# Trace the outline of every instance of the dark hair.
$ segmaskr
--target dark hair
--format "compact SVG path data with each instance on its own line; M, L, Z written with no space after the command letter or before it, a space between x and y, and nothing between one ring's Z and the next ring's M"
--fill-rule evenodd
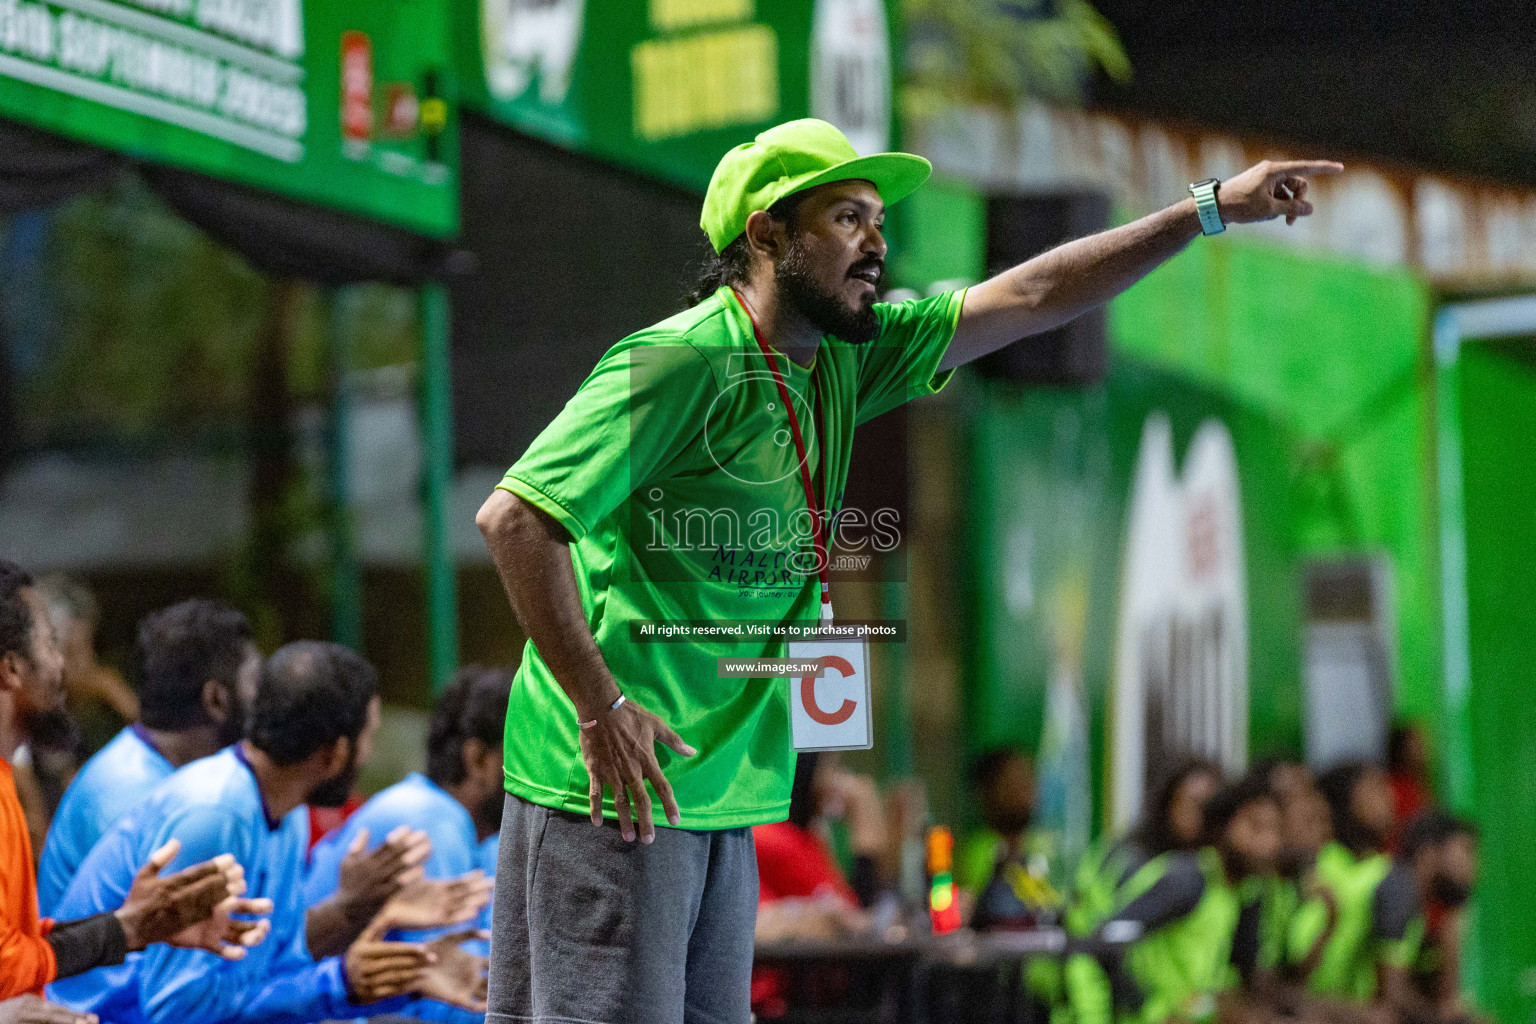
M710 250L706 256L697 281L686 297L688 307L696 306L726 284L737 284L745 280L751 269L751 251L744 232L728 244L717 254ZM781 198L765 211L777 222L790 222L810 190L802 190Z
M209 723L201 699L203 685L211 679L233 689L239 668L254 640L250 624L240 612L222 602L193 598L148 614L138 625L133 664L141 702L140 718L145 727L177 731Z
M1476 826L1471 822L1437 809L1431 809L1421 813L1412 820L1404 831L1400 851L1400 859L1410 863L1422 851L1439 845L1459 835L1476 840L1478 834Z
M814 779L821 755L817 752L803 752L797 756L791 793L788 817L789 822L802 828L809 828L815 816L816 804L814 793Z
M514 673L508 670L475 665L461 669L438 698L429 725L426 775L440 786L453 785L464 781L465 773L462 752L466 741L479 738L487 747L499 747L503 741L508 701Z
M356 741L366 723L368 706L377 692L377 674L374 668L353 650L330 642L300 641L283 646L265 661L250 717L248 735L251 742L280 766L295 764L342 737Z
M1396 771L1406 767L1407 757L1409 745L1414 736L1421 733L1421 726L1415 722L1399 722L1389 729L1387 744L1387 766L1390 771Z
M1270 754L1258 758L1249 764L1249 773L1261 775L1265 780L1270 780L1276 771L1293 763L1278 755Z
M1359 782L1370 772L1380 770L1376 764L1362 760L1349 760L1336 765L1318 778L1316 787L1328 803L1334 836L1336 840L1357 855L1375 848L1378 840L1357 817L1352 806L1353 795Z
M0 559L0 655L12 652L18 653L30 663L33 656L31 637L33 626L31 609L21 595L23 589L33 586L33 579L28 572L15 563Z
M1268 771L1250 771L1241 778L1223 787L1204 805L1202 818L1203 832L1203 845L1217 846L1230 823L1246 807L1258 801L1275 801L1276 797L1268 779Z
M1179 761L1164 779L1156 792L1154 801L1144 814L1143 821L1133 834L1133 840L1150 857L1156 857L1180 847L1180 843L1173 833L1170 817L1171 808L1180 789L1192 777L1203 774L1212 776L1220 783L1223 778L1221 767L1207 757L1191 756Z
M1027 760L1026 755L1013 746L1003 746L990 749L981 754L973 765L971 775L973 786L980 791L985 791L994 785L1008 763L1016 759Z

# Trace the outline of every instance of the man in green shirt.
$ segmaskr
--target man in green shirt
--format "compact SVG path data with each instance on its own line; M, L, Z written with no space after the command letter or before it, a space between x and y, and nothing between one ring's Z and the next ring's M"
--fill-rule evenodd
M784 657L782 638L702 637L663 643L638 632L646 621L814 623L826 599L818 582L824 533L837 535L841 501L856 425L944 385L955 367L1019 339L1051 329L1114 297L1201 234L1200 211L1192 198L1122 227L1077 240L966 290L895 304L879 303L885 208L922 185L928 161L904 153L859 157L841 133L823 121L801 120L777 126L725 154L705 195L701 224L716 255L690 309L619 342L605 354L570 402L511 469L476 517L515 611L529 638L509 702L505 750L507 799L499 858L489 1013L523 1021L746 1022L757 885L749 826L786 817L793 769L787 679L717 679L717 657ZM1220 185L1216 202L1227 223L1307 216L1306 175L1338 171L1337 163L1265 162ZM656 803L670 828L655 828Z

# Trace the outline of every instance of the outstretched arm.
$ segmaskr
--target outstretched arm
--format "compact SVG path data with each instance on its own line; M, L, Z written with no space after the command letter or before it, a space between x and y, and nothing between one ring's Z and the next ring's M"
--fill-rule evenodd
M1061 245L967 290L957 331L939 368L948 370L1023 338L1050 330L1117 296L1186 247L1201 232L1194 199L1190 198L1131 223ZM1228 224L1264 221L1285 215L1288 224L1313 211L1306 197L1309 176L1341 172L1342 164L1326 161L1261 162L1219 186L1218 204L1222 219Z

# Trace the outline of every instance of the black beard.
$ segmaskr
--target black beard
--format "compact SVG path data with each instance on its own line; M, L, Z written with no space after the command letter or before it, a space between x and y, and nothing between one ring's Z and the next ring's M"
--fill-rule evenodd
M220 749L231 745L244 738L245 724L245 708L237 704L230 708L229 713L223 722L217 725L217 742Z
M495 834L499 829L505 804L505 794L498 790L488 795L472 813L478 833L483 836Z
M873 310L873 300L855 310L836 295L822 289L812 274L806 250L797 237L791 237L783 258L775 266L775 278L781 292L789 301L791 306L822 332L853 344L864 344L874 340L879 334L880 322ZM875 266L880 272L877 288L884 282L884 262L871 258L859 262L850 270Z
M307 796L306 803L311 806L330 808L339 808L344 806L353 789L357 775L355 751L349 755L348 763L337 775L315 786Z

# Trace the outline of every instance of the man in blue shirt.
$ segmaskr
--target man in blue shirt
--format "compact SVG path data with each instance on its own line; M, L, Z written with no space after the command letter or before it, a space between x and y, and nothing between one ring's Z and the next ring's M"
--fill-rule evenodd
M247 709L253 699L261 662L247 618L233 608L216 601L195 598L147 615L138 626L134 659L141 704L140 719L122 731L84 764L66 791L53 818L38 868L39 903L42 914L51 914L83 859L103 833L180 766L212 754L242 737Z
M405 1001L396 996L422 995L474 1010L483 1010L483 961L458 949L459 934L428 944L381 942L383 925L373 924L340 955L314 960L308 942L301 880L308 825L306 802L339 807L352 787L359 765L368 758L379 715L376 671L354 652L334 644L303 642L282 647L263 666L245 741L177 770L108 831L87 856L60 902L60 913L87 914L120 901L143 854L174 838L182 844L178 862L193 862L215 853L232 853L246 868L247 896L272 900L271 936L240 961L223 961L199 952L154 947L117 967L54 984L49 997L69 1007L120 1024L294 1024L396 1011Z
M430 836L433 852L423 865L426 878L457 885L463 895L456 905L464 920L484 910L482 927L488 927L490 879L480 867L480 845L496 834L503 800L502 748L506 711L512 676L507 670L472 666L461 670L437 700L429 727L426 774L417 772L373 796L340 827L315 846L305 884L306 902L313 906L331 897L339 883L339 865L346 854L367 844L369 836L385 836L404 825L421 824ZM398 1012L428 1020L470 1022L474 1017L427 1001ZM441 937L447 929L408 932L405 937L421 942Z
M228 747L243 735L262 663L247 619L235 609L215 600L191 599L150 614L139 623L133 662L141 700L140 720L126 728L83 766L60 801L37 869L41 913L52 914L83 860L103 834L158 784L182 766ZM344 883L324 905L314 907L308 918L310 948L319 955L340 954L390 897L421 874L416 866L427 855L427 838L420 831L406 830L349 862Z

